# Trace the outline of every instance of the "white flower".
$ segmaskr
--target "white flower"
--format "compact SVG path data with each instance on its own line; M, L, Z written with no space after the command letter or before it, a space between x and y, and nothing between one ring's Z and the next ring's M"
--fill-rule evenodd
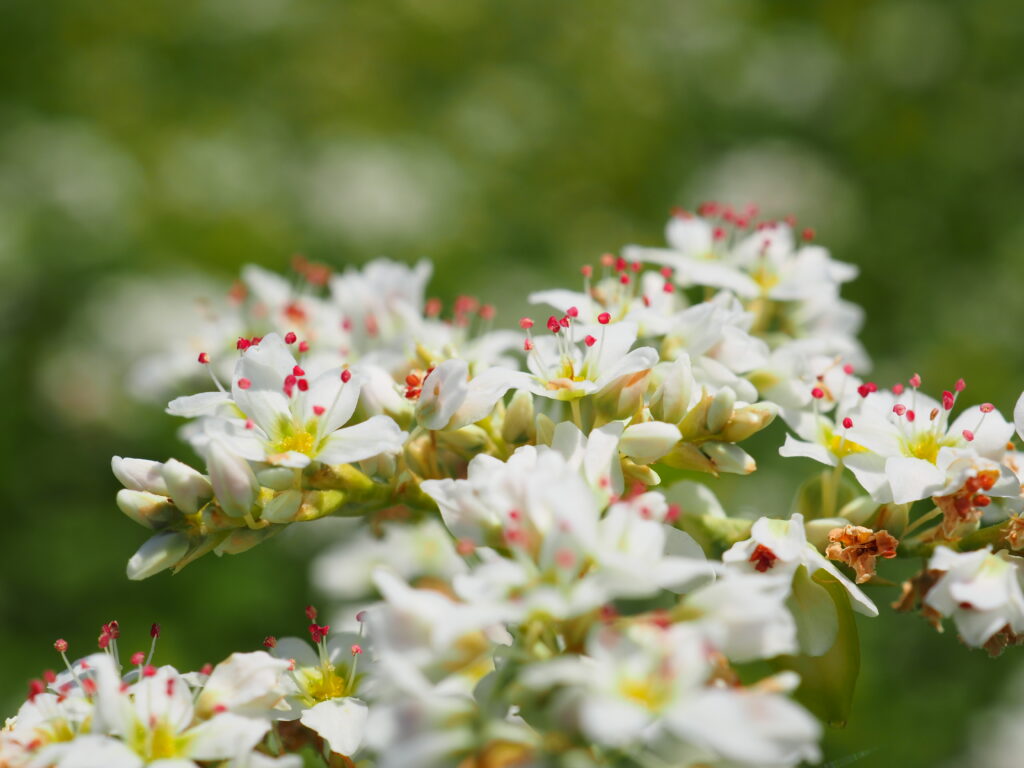
M527 387L530 378L524 373L497 367L488 368L470 379L468 362L458 359L450 359L440 363L423 378L415 410L417 419L422 426L430 430L455 429L483 420L511 387Z
M315 461L331 464L349 463L400 450L405 435L390 418L378 415L351 427L343 427L353 415L358 400L361 381L360 375L337 367L310 378L292 355L283 339L275 334L269 334L258 343L245 350L235 370L230 397L242 418L207 417L188 435L198 451L205 455L222 447L244 459L300 469ZM193 412L184 408L180 399L169 406L171 413Z
M868 616L878 616L878 609L865 594L807 541L802 514L794 513L789 521L762 517L753 524L750 538L735 544L723 554L722 559L727 566L741 573L760 573L772 578L783 576L787 584L799 567L804 566L810 576L819 570L824 570L842 584L850 596L853 609Z
M967 644L976 647L982 646L995 634L1007 626L1016 634L1024 633L1024 558L1013 556L1004 551L993 554L989 549L959 553L939 545L935 550L927 568L945 572L926 594L925 603L944 616L953 618L959 633Z

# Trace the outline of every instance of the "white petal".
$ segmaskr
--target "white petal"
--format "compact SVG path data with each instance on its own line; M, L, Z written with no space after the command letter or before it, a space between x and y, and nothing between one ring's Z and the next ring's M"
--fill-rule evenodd
M892 490L894 504L903 504L926 498L943 487L946 477L933 463L917 458L896 456L886 459L885 472Z
M168 404L166 411L170 415L189 418L203 416L214 415L223 408L232 404L230 393L216 391L202 393L176 398Z
M231 759L251 750L259 743L270 728L269 722L262 720L244 717L230 713L223 713L201 723L187 732L189 739L188 748L189 756L201 760L220 760Z
M321 702L303 713L300 722L316 732L327 741L332 751L349 757L357 752L363 740L368 713L367 705L357 698L343 698Z
M329 464L340 464L363 460L384 453L396 453L400 451L407 436L390 417L378 415L356 425L338 430L327 437L315 458L318 461Z

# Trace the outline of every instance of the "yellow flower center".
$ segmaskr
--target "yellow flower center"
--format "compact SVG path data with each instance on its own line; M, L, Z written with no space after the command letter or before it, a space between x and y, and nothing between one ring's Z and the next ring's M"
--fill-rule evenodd
M936 433L929 430L919 434L907 443L907 450L910 456L927 461L931 463L935 463L940 448L948 443L941 441Z
M629 678L623 679L619 684L619 692L626 698L650 711L658 711L667 703L668 692L665 686L659 681L649 677L641 679Z
M329 665L325 668L316 667L304 668L297 674L302 677L300 681L304 689L304 693L314 702L320 702L346 696L346 681L344 676L333 665Z
M310 455L313 450L315 443L315 436L310 432L306 430L294 431L282 437L274 444L274 448L277 453L285 453L292 451Z

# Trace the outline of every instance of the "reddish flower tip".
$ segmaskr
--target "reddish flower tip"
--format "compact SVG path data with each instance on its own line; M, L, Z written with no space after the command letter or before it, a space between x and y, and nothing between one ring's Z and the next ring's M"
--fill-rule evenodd
M975 438L973 431L967 429L962 430L962 435L967 442L972 442Z
M318 613L316 608L312 605L308 605L305 609L305 614L308 619L312 622L317 618Z
M210 360L209 354L205 352L201 352L198 356L198 362L201 364L209 364Z
M318 405L313 405L313 411L315 415L320 416L324 414L326 410L324 406Z
M596 343L597 339L591 335L587 335L584 339L585 346L592 347Z
M160 624L156 623L152 623L150 631L151 638L159 638L161 633L161 629Z
M855 369L853 365L848 363L843 366L843 370L845 374L850 375L854 373Z
M145 659L145 653L140 651L133 654L130 658L130 663L135 666L139 666L142 665Z
M853 420L849 417L845 417L842 422L843 427L846 429L852 428L853 424Z
M68 644L66 640L62 639L57 639L54 644L54 648L60 653L65 653L68 649Z
M157 670L153 665L148 665L143 668L142 673L142 677L151 677L156 676Z
M277 644L277 639L273 636L267 636L263 641L263 646L269 649L275 648Z
M351 651L353 655L358 655L362 653L362 647L358 644L353 644L351 647Z
M578 317L579 312L578 307L572 306L567 309L566 314L569 317L574 319Z
M590 265L585 265L581 267L581 273L583 276L588 278L592 276L593 271L593 267Z
M921 378L919 374L916 373L910 378L909 383L912 387L916 388L920 387L922 382Z
M816 399L820 399L824 398L825 394L823 389L819 387L816 387L811 390L811 396Z
M520 327L525 330L532 328L535 322L530 318L526 317L522 317L519 321Z
M238 380L237 384L240 389L245 390L249 389L251 386L251 381L248 379L243 377Z
M348 369L344 369L341 373L340 377L343 383L348 383L352 377L352 372Z
M603 325L610 323L611 319L610 313L606 312L598 314L598 322Z
M309 345L307 341L303 341L299 343L298 349L300 353L306 353L309 349Z
M979 410L983 413L988 414L986 413L991 413L994 409L994 405L991 403L984 403L979 406Z
M804 241L810 241L814 239L815 235L815 229L807 227L802 230L801 236Z
M965 379L961 378L956 381L954 389L958 392L962 392L966 387Z
M288 332L284 337L285 343L290 345L297 341L297 335L293 332Z
M366 616L366 611L364 610L358 612L355 617L356 621L361 623L365 620Z

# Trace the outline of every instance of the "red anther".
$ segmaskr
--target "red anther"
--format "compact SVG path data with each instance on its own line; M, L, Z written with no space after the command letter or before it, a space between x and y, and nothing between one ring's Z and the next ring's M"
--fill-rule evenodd
M357 622L361 623L365 620L366 616L366 610L361 610L356 614L355 618Z
M789 214L782 219L787 225L791 227L795 227L797 219L795 215Z
M930 412L929 416L929 420L935 421L934 420L936 419L940 412L938 408L933 408Z
M318 626L314 622L309 628L313 642L315 643L319 643L327 637L330 628L329 625L322 625Z
M298 380L294 374L290 374L285 377L284 382L284 387L294 387Z
M569 327L571 321L569 317L565 316L560 319L559 323L561 327L565 328Z
M296 365L293 368L293 374L300 377L306 375L304 370L300 366Z
M348 369L343 369L340 375L341 381L344 383L348 383L352 377L352 372Z
M130 663L135 666L142 665L145 659L145 653L140 651L133 654L130 658Z
M628 274L622 273L619 277L620 284L624 285L628 285L631 279Z
M911 387L917 388L921 386L921 378L919 374L915 373L909 380L909 383Z
M597 341L596 337L591 335L587 335L584 339L584 343L585 343L587 347L592 347Z
M671 293L675 291L675 286L670 282L666 281L661 288L664 293Z
M81 684L83 691L87 696L93 696L96 692L96 682L90 677L82 678Z
M843 366L842 370L845 374L850 375L854 374L855 369L853 365L848 363Z
M665 516L665 522L670 523L674 523L681 515L681 508L679 504L673 503L668 506Z
M579 311L577 307L571 305L566 312L566 316L574 319L578 317Z
M720 227L716 227L713 232L713 239L717 241L726 238L726 232L724 228Z
M754 550L749 560L754 566L757 571L763 573L773 567L778 558L772 550L762 544L758 544Z
M969 429L965 429L962 431L962 435L967 442L972 442L975 438L974 432Z
M845 429L849 429L853 427L853 421L851 417L846 417L842 420L842 424Z
M245 428L251 430L255 428L255 422L251 419L247 419L245 423Z
M964 379L960 377L955 384L954 388L956 392L962 392L966 388L966 384Z
M915 420L916 416L915 412L912 410L906 410L906 418L908 422L912 422Z
M324 414L326 410L324 406L318 405L314 405L312 409L315 415L320 416Z
M520 327L525 330L532 328L535 322L530 318L526 317L522 317L519 321Z
M221 714L228 711L228 706L222 703L219 703L213 707L213 712L217 714Z
M201 364L209 364L210 360L209 354L205 352L201 352L198 356L198 362Z
M312 605L307 605L304 612L308 620L312 622L316 620L318 613L316 608Z
M521 512L517 509L512 509L507 512L509 519L516 521L521 520Z
M599 619L604 623L610 623L616 619L618 615L617 610L610 604L605 604L600 607L598 611Z
M251 345L255 346L259 344L262 340L263 336L255 336L250 339Z
M661 275L667 280L672 278L673 274L672 268L668 266L664 266L659 270Z
M31 702L36 696L45 692L46 687L42 680L36 679L32 679L29 683L29 689L28 698Z
M809 227L802 229L801 236L804 241L810 241L814 239L815 235L815 230Z
M630 264L630 268L631 268L633 272L639 272L642 266L641 262L635 261Z
M610 313L606 312L598 314L598 322L603 325L610 323L611 318Z
M871 381L867 382L867 388L868 386L870 392L877 392L878 388L878 385L874 382L869 382Z
M166 682L166 693L169 698L174 695L175 682L175 678L168 678Z
M483 320L490 320L494 319L496 312L494 305L490 304L485 304L480 307L479 314Z
M583 265L581 268L581 273L584 277L589 278L593 275L593 267L590 265Z
M351 647L351 653L354 655L360 655L363 651L362 647L358 644L353 644Z
M904 391L904 386L900 383L895 383L892 388L892 392L897 396L901 395Z
M990 505L992 501L990 497L984 494L978 494L973 497L973 505L976 507L986 507Z
M615 262L615 255L608 253L606 253L601 255L600 261L603 267L610 267L614 266Z
M549 331L556 334L560 331L561 325L558 319L554 316L550 316L546 324Z
M60 653L65 653L68 648L68 644L66 640L62 639L57 639L54 644L54 648Z
M300 353L306 353L309 349L309 345L307 341L303 341L299 343L298 349Z
M285 334L284 339L285 343L290 345L297 341L297 335L293 332L289 332Z
M45 670L42 674L43 679L46 683L50 684L54 684L57 678L55 672L52 670Z
M469 556L475 552L475 544L471 539L463 538L456 541L456 550L459 555L464 556Z
M968 478L964 485L965 490L972 494L976 492L981 488L982 482L978 476Z
M146 665L142 671L142 677L152 677L156 675L157 671L156 667L150 665Z
M952 392L948 391L943 391L942 396L942 404L944 409L948 411L952 409L954 405L955 401L955 397Z
M700 216L713 216L717 214L720 208L719 202L707 201L699 205L698 212Z
M111 640L110 636L106 634L101 634L98 639L97 643L99 648L102 650L104 650L108 648Z
M670 214L673 218L686 219L692 218L692 214L691 214L680 206L673 206L670 210Z
M276 647L277 643L276 637L272 636L267 636L262 643L265 648L272 649Z
M651 611L650 618L651 624L663 630L667 630L671 626L672 622L670 614L666 611L662 609Z
M811 396L816 399L820 399L824 398L825 394L824 390L820 387L816 387L811 390Z
M243 351L247 349L251 346L251 342L247 339L243 337L239 337L236 342L236 350Z
M440 314L442 307L442 303L440 299L436 298L431 298L426 301L424 309L425 315L428 317L435 317Z
M642 297L642 301L645 307L650 307L651 305L651 301L649 297L645 295L645 296Z
M857 387L858 394L863 398L866 398L872 391L867 384L863 384Z
M615 267L616 271L621 272L625 271L628 265L626 260L621 256L616 258L615 263Z
M309 383L307 379L299 379L297 382L297 386L300 391L304 392L309 389Z
M419 387L422 383L422 379L418 373L414 372L411 372L406 376L405 381L407 387Z
M980 487L987 491L992 489L996 482L997 478L997 472L986 472L980 475Z
M102 626L102 631L110 635L112 639L119 639L120 635L119 626L119 622L113 619L112 621Z
M991 403L984 403L979 406L980 412L985 414L990 413L994 410L994 405Z
M251 386L251 381L248 379L243 377L238 380L237 384L240 389L245 390L249 389Z
M899 416L903 416L907 411L906 405L901 404L894 405L892 410L895 414Z
M529 339L524 339L523 350L527 352L531 351L533 348L533 342Z
M159 638L161 631L160 624L156 623L152 623L150 631L151 638Z
M208 676L210 675L213 669L213 665L209 663L205 663L199 670L200 674Z

